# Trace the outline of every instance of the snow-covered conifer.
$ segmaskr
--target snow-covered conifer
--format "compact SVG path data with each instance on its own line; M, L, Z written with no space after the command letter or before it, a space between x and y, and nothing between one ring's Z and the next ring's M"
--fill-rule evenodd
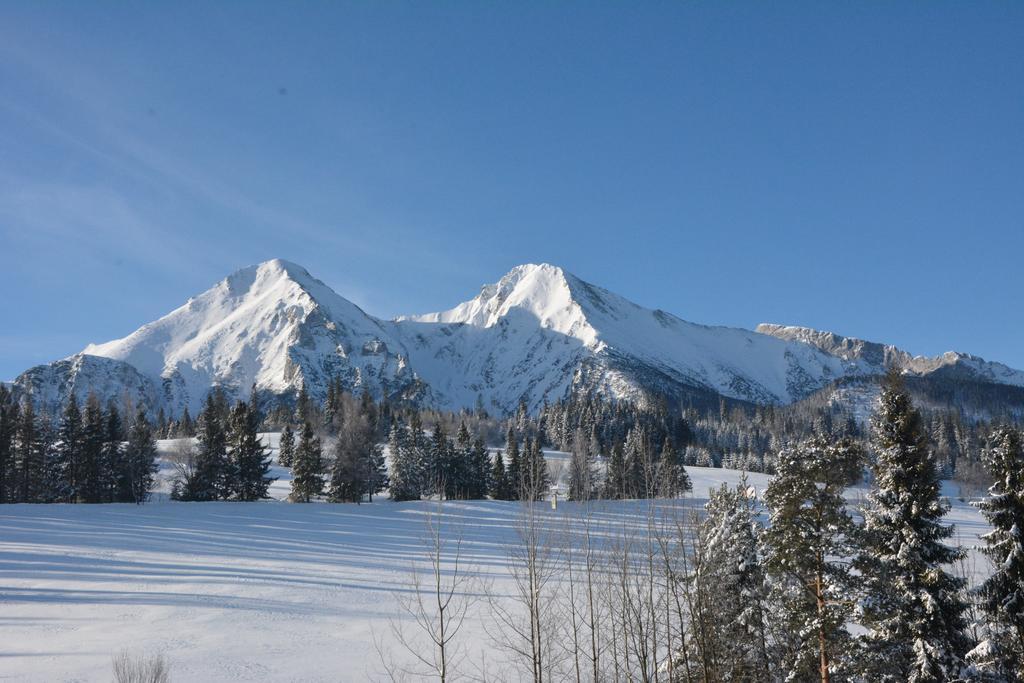
M863 676L873 681L954 681L962 674L963 658L969 648L965 632L964 581L945 568L963 556L963 550L943 543L954 534L952 525L941 524L950 504L941 499L939 477L934 456L929 449L920 416L895 372L887 377L873 421L874 482L864 514L864 526L856 565L862 577L864 595L860 609L860 621L866 629Z
M862 465L861 448L846 439L835 443L816 437L782 450L778 456L778 473L766 490L764 500L770 512L770 522L762 537L765 561L771 584L770 597L778 645L773 657L787 681L819 680L825 683L847 670L851 662L851 637L845 625L851 612L854 583L847 558L852 554L856 527L846 507L843 489L859 478Z
M993 528L982 537L985 543L983 551L992 562L993 572L977 589L985 616L982 642L969 654L969 659L981 674L996 680L1024 681L1024 435L1014 428L999 428L993 434L984 458L994 480L986 498L976 504Z

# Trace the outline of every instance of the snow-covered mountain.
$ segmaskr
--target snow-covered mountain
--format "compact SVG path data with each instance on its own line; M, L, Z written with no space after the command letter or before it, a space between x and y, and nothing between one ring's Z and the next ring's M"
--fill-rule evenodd
M802 342L820 349L828 354L861 366L863 372L870 374L884 373L889 366L895 365L901 368L905 374L920 376L934 376L1024 387L1024 373L997 362L991 362L972 355L950 351L935 357L915 356L894 346L847 337L808 328L762 323L756 327L758 332L785 340Z
M720 396L757 403L786 404L805 397L838 379L879 374L892 361L919 375L954 371L977 381L1024 386L1024 373L963 354L947 354L935 359L913 358L898 349L801 328L761 325L757 331L692 324L663 311L644 308L551 265L520 265L470 300L444 312L383 320L370 316L295 264L274 260L240 270L167 315L124 338L88 347L78 355L27 371L14 384L50 407L73 391L80 397L92 390L104 398L118 398L127 393L134 401L177 414L186 406L195 412L212 386L220 385L239 398L247 398L252 386L266 396L290 396L303 386L315 397L323 397L329 378L339 376L345 388L452 409L482 404L492 411L511 411L523 399L532 410L575 391L594 392L619 399L644 400L659 394L682 400L716 400Z

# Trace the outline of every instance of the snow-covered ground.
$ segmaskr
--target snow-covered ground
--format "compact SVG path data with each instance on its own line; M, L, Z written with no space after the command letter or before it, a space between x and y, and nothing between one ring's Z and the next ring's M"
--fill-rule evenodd
M17 505L0 507L0 681L110 681L111 655L126 647L138 652L163 653L171 662L174 681L356 681L384 679L375 641L399 657L388 620L399 612L398 601L410 591L410 567L424 560L425 519L438 511L437 503L311 504L265 503L173 503L160 496L148 505ZM510 593L507 547L514 542L519 503L475 501L443 504L444 529L463 536L464 560L491 580L493 594ZM687 499L658 506L702 507L710 487L740 481L739 471L688 467L696 488ZM954 497L950 520L957 524L963 544L973 545L986 526L976 511ZM596 517L605 525L642 524L643 502L603 503ZM471 649L494 649L481 622L487 611L479 604L471 613L464 640ZM573 519L580 509L575 504L560 503L556 511L542 507L555 523ZM753 473L747 478L760 495L769 478ZM280 497L288 491L284 479L273 490ZM166 453L174 444L163 442L160 449Z

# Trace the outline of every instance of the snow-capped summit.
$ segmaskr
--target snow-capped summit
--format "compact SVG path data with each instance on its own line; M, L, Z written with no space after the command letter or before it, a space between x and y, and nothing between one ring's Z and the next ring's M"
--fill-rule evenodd
M330 378L338 377L346 389L455 409L481 404L495 412L511 411L523 400L531 410L576 392L640 401L663 395L685 401L716 401L723 397L764 404L782 404L799 400L839 379L877 375L894 363L915 374L1024 386L1024 373L960 353L919 359L893 347L802 328L762 325L755 331L690 323L663 311L647 309L550 264L529 264L513 268L497 282L483 286L477 296L446 311L385 321L369 315L296 264L277 259L239 270L174 311L119 340L93 345L68 359L28 370L14 384L51 407L72 392L80 397L93 390L106 399L130 395L135 402L177 414L185 407L196 412L212 386L220 386L237 398L247 398L252 386L265 396L290 396L303 387L315 398L323 398Z
M456 323L485 328L493 327L511 315L525 314L536 320L540 327L578 339L587 346L596 342L596 331L588 324L586 313L580 302L581 290L592 287L557 267L547 264L525 264L512 269L496 283L483 286L478 296L447 311L405 318L412 321L432 323Z
M553 266L544 264L517 266L496 283L483 286L478 296L448 311L406 318L401 323L421 323L416 344L408 343L413 363L435 391L457 404L471 403L473 391L495 407L510 409L522 397L531 407L562 397L569 389L635 399L655 392L677 397L695 393L766 403L787 403L802 397L844 373L844 362L807 345L790 343L746 330L696 325L661 311L647 309ZM433 379L431 370L443 358L444 374ZM498 395L497 387L514 387L512 394ZM449 371L453 363L459 372Z
M401 344L380 323L295 264L277 259L239 270L169 314L122 339L86 347L82 354L119 360L134 366L143 374L160 380L164 399L173 410L187 405L194 411L213 385L221 386L234 396L245 397L252 386L272 394L284 394L305 385L315 397L323 392L327 379L336 374L360 387L365 382L379 396L381 379L387 379L397 391L414 381L401 355Z

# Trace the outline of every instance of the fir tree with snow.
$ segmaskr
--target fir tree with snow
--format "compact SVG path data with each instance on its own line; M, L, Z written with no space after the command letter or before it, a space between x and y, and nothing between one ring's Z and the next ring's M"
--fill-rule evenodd
M80 484L76 501L84 503L104 503L106 487L104 476L107 472L104 461L104 448L106 428L103 411L98 397L94 393L90 393L87 399L83 416L83 436L80 457L81 466L80 473Z
M239 402L232 411L227 439L230 460L232 464L231 471L233 478L232 494L235 499L242 501L253 501L265 498L269 487L275 478L268 475L270 467L270 457L258 434L259 417L252 406Z
M295 445L294 434L291 424L286 423L283 428L279 438L278 463L282 466L292 468L293 462Z
M208 394L203 410L198 418L197 447L194 476L187 481L178 494L182 500L201 501L211 501L225 498L230 495L233 481L232 469L227 450L227 436L223 419L223 396L218 389Z
M606 470L604 497L608 499L623 499L629 497L628 477L623 444L619 442L615 442L612 447Z
M523 485L523 465L518 440L515 432L511 426L510 426L507 432L506 439L506 455L507 459L506 468L506 472L510 495L510 499L514 500L518 500L522 498Z
M25 399L20 406L19 417L15 430L13 455L14 459L14 497L15 502L32 503L45 502L49 500L46 483L46 453L48 445L43 421L37 417L32 402Z
M117 499L122 502L142 503L147 500L158 468L156 463L157 451L152 428L144 410L139 408L129 428L127 441L123 453L122 461L123 465L118 477L118 490Z
M303 427L293 463L293 475L290 499L294 502L308 503L315 497L322 493L324 486L322 445L319 438L315 435L311 424L307 421Z
M5 385L0 384L0 504L9 502L9 486L13 469L14 455L14 436L16 429L18 410L18 405L14 400L12 394Z
M711 609L707 610L705 632L709 641L703 649L713 655L694 662L695 671L702 672L706 660L713 662L713 671L703 671L712 678L731 681L767 681L771 679L768 643L767 581L758 545L762 527L758 520L756 503L744 479L737 487L730 487L724 484L712 491L705 507L706 515L700 526L700 543L704 556L700 566L704 574L699 579L710 594Z
M671 438L666 438L658 462L658 479L660 496L674 498L692 491L693 486L684 465L682 456L674 445Z
M478 436L473 442L470 458L469 469L470 474L467 486L467 498L474 499L482 499L486 498L491 489L491 462L489 452L482 437Z
M389 482L389 491L392 500L397 502L412 500L419 500L420 496L419 479L420 481L418 459L409 442L409 436L407 427L398 421L392 425L388 441L390 459Z
M495 455L491 466L489 495L495 500L512 500L512 491L505 465L503 452L499 451Z
M941 499L939 475L934 455L929 449L919 413L915 410L898 374L891 372L885 382L873 420L874 482L868 497L856 566L862 578L864 595L859 610L859 620L868 631L864 638L863 674L872 681L915 682L956 680L963 674L964 656L970 648L965 633L964 580L953 575L947 567L962 557L964 552L945 543L953 534L953 526L941 523L950 505Z
M995 680L1024 681L1024 436L1018 429L998 428L992 435L984 458L994 481L985 498L975 504L993 528L981 538L986 542L983 551L992 562L993 571L976 590L986 619L982 625L983 640L969 655L969 659L981 674Z
M65 404L58 430L55 458L52 464L50 487L56 499L62 502L73 502L79 495L81 477L80 457L83 447L82 417L76 397L72 392Z
M775 659L787 682L818 680L824 683L845 677L851 663L852 639L845 625L851 613L855 583L847 559L853 552L856 528L843 496L844 488L859 479L863 459L860 447L846 439L835 443L816 437L782 450L778 455L778 473L766 490L764 500L771 517L762 538L765 566L771 582L771 608L777 630Z
M102 489L101 502L110 502L118 500L118 487L121 474L125 469L123 455L124 427L117 407L111 400L108 404L104 422L104 435L103 440L101 480Z
M594 460L594 454L590 449L590 440L584 437L582 429L577 429L573 439L569 465L568 500L583 501L590 500L597 491L597 472Z

